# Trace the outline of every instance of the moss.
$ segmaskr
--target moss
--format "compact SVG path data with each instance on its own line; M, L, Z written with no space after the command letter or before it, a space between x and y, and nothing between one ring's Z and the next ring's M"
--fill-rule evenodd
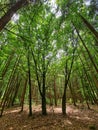
M89 126L89 130L96 130L96 128L95 124L93 124Z

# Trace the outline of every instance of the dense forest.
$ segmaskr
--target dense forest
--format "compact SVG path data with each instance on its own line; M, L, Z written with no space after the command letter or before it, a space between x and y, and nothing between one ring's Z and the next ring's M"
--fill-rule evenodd
M48 113L49 106L51 107L52 113L55 113L55 108L59 106L61 109L61 113L63 117L67 117L67 104L73 105L74 109L80 106L84 107L90 110L92 106L94 107L98 105L98 1L96 0L0 0L0 116L2 121L2 116L5 111L11 108L15 107L19 107L20 112L23 112L26 106L28 110L28 115L33 117L34 113L34 108L36 105L36 109L41 105L41 115L47 115ZM90 128L94 130L96 127Z

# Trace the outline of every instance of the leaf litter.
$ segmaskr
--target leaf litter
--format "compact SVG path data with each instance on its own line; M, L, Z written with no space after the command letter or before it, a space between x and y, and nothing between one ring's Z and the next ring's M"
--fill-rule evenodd
M61 107L55 107L47 106L47 112L48 112L47 116L43 116L41 113L41 107L40 105L32 107L33 111L33 114L30 118L28 115L28 107L26 106L24 107L24 111L20 113L21 108L19 107L13 107L5 110L3 115L0 119L0 130L98 130L98 106L93 105L91 110L90 108L90 110L85 107L75 107L72 105L67 104L67 116L63 116L61 112Z

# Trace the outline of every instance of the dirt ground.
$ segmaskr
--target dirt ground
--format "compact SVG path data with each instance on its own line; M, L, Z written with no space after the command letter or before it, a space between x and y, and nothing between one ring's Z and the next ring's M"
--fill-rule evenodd
M48 113L48 115L46 116L42 116L41 113L41 107L40 105L38 106L33 106L33 113L32 117L29 117L28 114L28 108L26 105L23 112L22 113L18 112L20 111L20 107L15 107L8 109L6 109L3 115L0 119L0 130L98 130L98 106L92 106L92 108L93 109L89 110L86 108L82 108L84 107L77 108L71 105L67 105L67 117L64 117L61 112L61 108L59 107L47 107Z

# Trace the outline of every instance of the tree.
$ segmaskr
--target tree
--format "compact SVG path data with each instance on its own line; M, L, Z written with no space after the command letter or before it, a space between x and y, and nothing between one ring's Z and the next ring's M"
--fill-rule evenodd
M16 2L14 2L16 3L12 5L10 9L8 9L8 10L5 14L5 15L0 18L0 31L4 28L6 24L10 21L12 17L19 9L23 7L23 6L28 4L28 1L26 0L20 0Z

